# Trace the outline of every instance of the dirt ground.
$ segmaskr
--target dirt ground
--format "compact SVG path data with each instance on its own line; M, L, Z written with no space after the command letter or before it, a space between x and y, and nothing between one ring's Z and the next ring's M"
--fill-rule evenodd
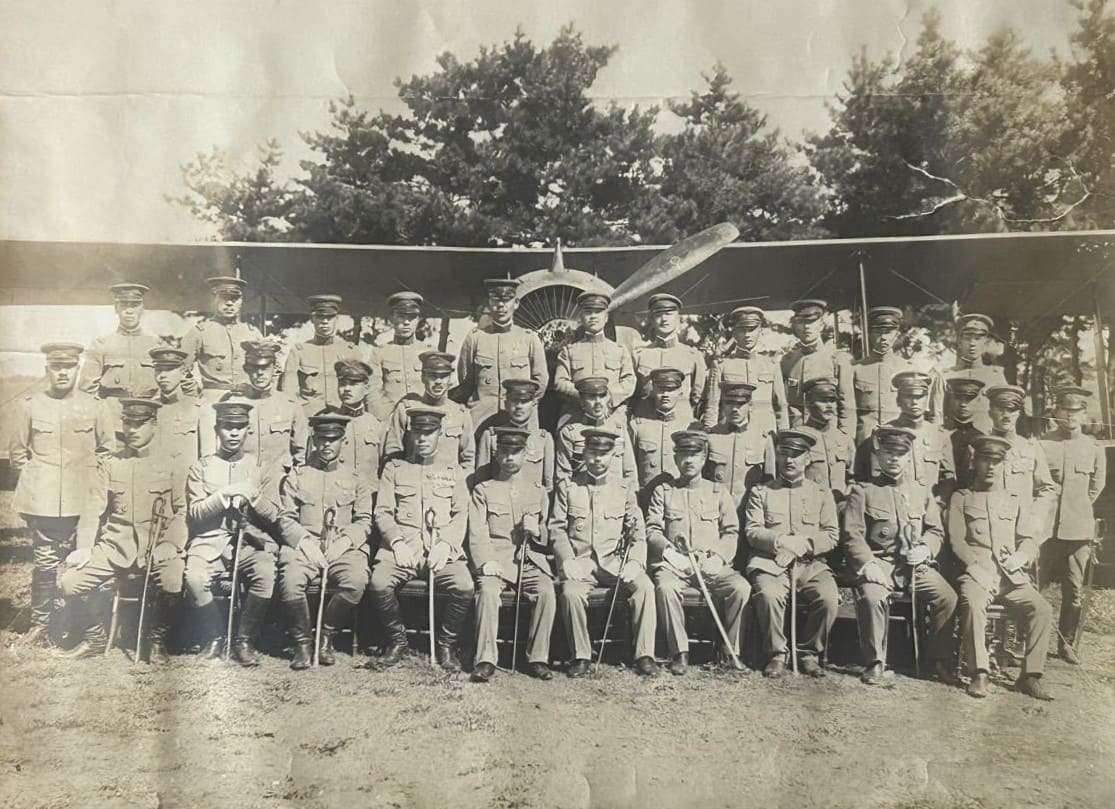
M597 679L573 681L560 675L549 683L503 674L486 687L468 683L465 675L436 675L417 657L386 673L357 670L347 655L334 668L297 673L276 657L254 671L180 656L163 671L133 665L118 651L103 659L69 663L19 644L29 592L30 546L5 508L11 495L0 495L0 807L558 807L917 807L1109 807L1115 805L1115 645L1110 594L1096 600L1093 624L1107 633L1085 633L1085 664L1078 669L1051 659L1046 679L1057 700L1043 704L1011 692L1003 679L987 701L974 701L955 689L898 675L889 688L868 688L849 674L834 672L822 681L799 679L774 682L693 669L688 677L641 680L625 669L609 668Z

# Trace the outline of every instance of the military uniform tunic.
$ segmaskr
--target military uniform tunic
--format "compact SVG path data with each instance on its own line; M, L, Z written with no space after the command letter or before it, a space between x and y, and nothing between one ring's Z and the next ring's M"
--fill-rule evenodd
M439 465L456 465L469 474L475 469L475 443L473 423L468 411L464 406L448 399L438 403L432 403L424 395L408 394L395 406L386 423L382 451L382 458L405 452L404 438L408 427L408 409L417 406L440 409L445 414L442 420L436 458Z
M280 585L281 601L288 602L303 598L310 583L320 580L321 570L310 564L297 547L304 539L321 542L326 513L332 509L336 532L349 540L351 546L329 563L327 585L337 591L337 596L353 605L359 603L368 584L370 551L368 541L372 523L373 492L370 479L364 479L355 474L351 465L345 466L336 461L326 464L313 454L307 464L293 469L284 477L280 487L279 525L283 544L279 552Z
M466 335L461 346L457 368L459 383L468 396L467 405L474 425L479 426L504 408L506 390L502 387L505 380L533 380L541 391L545 390L549 380L549 375L544 348L537 334L512 324L503 329L492 324L485 327L475 328Z
M788 428L790 424L786 391L779 362L774 358L738 349L717 362L709 375L708 388L708 401L704 412L703 423L709 428L716 424L719 417L722 384L725 378L754 385L755 389L752 394L750 422L755 429L765 434Z
M892 351L881 357L873 353L869 357L853 362L853 383L857 415L855 441L857 445L870 438L875 428L888 423L901 415L897 404L897 393L892 386L892 379L897 373L912 370L912 363Z
M189 467L201 457L201 438L199 434L201 427L202 405L196 397L183 395L180 391L173 400L163 400L158 412L156 427L156 442L159 448L159 455L167 460L172 467L179 470L184 477Z
M1003 560L1017 550L1031 563L1037 556L1039 545L1034 532L1034 523L1020 495L1003 489L988 490L962 489L954 493L950 502L948 534L951 549L964 569L958 580L959 602L957 612L964 655L971 671L989 671L989 658L985 637L987 609L991 603L1000 603L1019 619L1019 631L1026 639L1023 674L1042 674L1051 633L1052 609L1033 585L1025 568L1009 571L1002 567Z
M423 392L421 353L431 350L429 346L419 342L403 343L392 342L382 346L372 347L368 355L368 363L373 369L367 401L368 409L382 421L387 420L398 402L408 395L420 396Z
M575 340L562 346L558 354L554 374L553 389L566 400L562 413L571 414L579 411L579 405L573 404L578 396L575 383L585 378L598 377L607 378L613 408L620 408L635 392L636 381L631 355L625 347L601 334L589 336L579 333Z
M699 587L696 569L677 569L662 556L669 547L678 550L678 538L685 537L699 565L706 554L713 554L725 563L715 575L704 575L705 582L722 615L733 653L739 653L743 612L751 593L750 583L732 566L738 552L739 532L738 501L733 498L727 486L698 477L684 483L675 476L656 485L649 498L646 521L649 557L655 572L657 610L664 619L668 649L671 656L689 650L683 603L684 588Z
M161 343L157 337L140 331L129 332L118 329L113 333L96 338L85 353L79 386L86 392L100 398L153 398L157 392L153 361L148 351Z
M349 342L339 337L335 337L326 342L315 338L308 341L297 343L291 347L286 360L279 388L289 396L300 402L308 415L313 415L326 407L338 407L340 403L337 387L338 381L334 365L337 361L359 358L358 350Z
M836 548L839 531L835 504L831 492L823 486L805 478L792 482L777 478L769 483L756 486L747 495L744 512L744 533L751 550L746 569L751 580L764 651L771 658L786 653L787 645L784 630L784 617L792 575L808 615L803 634L799 636L799 649L807 654L821 655L837 612L838 592L832 572L823 557ZM780 538L787 533L807 539L808 549L805 555L792 564L792 571L780 561Z
M919 604L928 604L930 618L929 657L947 664L951 659L952 617L956 607L957 595L934 565L945 541L940 510L930 488L908 478L898 481L880 474L873 480L855 484L848 495L843 516L842 550L849 571L859 577L867 564L876 563L890 582L887 586L859 580L856 589L856 606L861 648L865 666L885 662L889 615L888 598L892 590L907 590L913 584ZM930 562L919 565L912 575L905 558L910 546L926 545Z
M647 561L645 524L636 499L636 481L619 477L614 472L602 479L593 479L582 470L565 479L558 479L549 525L551 538L560 569L569 560L589 560L592 571L587 579L566 579L561 590L559 603L575 659L591 660L592 649L587 620L588 597L593 587L619 585L628 597L635 629L635 659L653 655L656 624L653 584L644 569L630 583L620 579L625 541L630 543L629 558L645 568Z
M231 483L247 480L256 494L250 500L252 513L245 522L242 545L237 566L249 586L249 593L266 599L270 598L274 589L278 546L268 529L274 525L278 516L277 504L265 493L277 490L278 484L271 481L270 469L263 468L252 454L244 454L233 458L211 453L191 466L186 478L186 504L189 535L186 551L185 586L196 606L203 607L212 601L211 584L231 568L235 551L236 520L230 513L230 505L219 490Z
M366 411L354 416L347 408L341 407L340 412L353 416L347 425L338 460L339 464L347 469L369 485L373 493L377 491L380 471L383 461L383 449L384 425L375 415Z
M932 488L935 493L947 495L954 483L956 475L952 444L946 430L935 423L924 419L916 421L901 416L888 423L889 426L897 426L912 430L916 434L911 446L910 471L918 484ZM855 478L860 481L869 481L879 473L872 442L868 440L859 445L856 455ZM947 484L942 488L941 483Z
M636 378L636 398L632 412L636 416L653 416L655 408L649 375L651 371L661 368L676 368L684 373L677 403L678 418L687 423L691 422L699 411L706 392L707 369L703 354L695 347L682 342L676 336L666 340L655 337L645 344L634 348L633 367Z
M516 475L530 481L532 485L539 486L549 493L553 491L555 470L555 446L553 434L545 429L534 427L522 427L529 432L524 453L523 469ZM489 420L489 427L481 431L476 450L476 468L478 481L492 477L495 443L495 431L497 427L513 426L505 412Z
M198 323L182 338L181 347L188 354L183 366L190 370L197 364L204 399L210 402L216 401L224 392L246 384L248 380L244 368L245 353L241 343L260 341L264 339L257 328L240 320L226 325L214 319L207 319Z
M853 374L850 356L829 343L821 343L808 348L800 344L785 354L780 363L789 405L791 426L795 426L804 422L806 410L804 395L804 384L810 380L822 377L830 377L836 380L838 388L837 411L837 424L847 435L855 435L855 398L852 380Z
M1057 505L1058 487L1052 478L1044 451L1038 439L1025 437L1015 434L998 436L1009 441L1011 445L1001 466L1001 480L1004 488L1018 496L1023 510L1032 522L1033 535L1041 541L1049 537L1052 529L1053 515Z
M658 414L646 416L636 416L630 420L629 435L634 454L639 486L644 496L650 494L650 488L662 480L664 476L674 476L678 472L674 459L673 444L671 436L675 432L689 428L691 422L685 420L685 415L676 411L669 414Z
M545 551L543 529L549 506L548 493L528 477L525 468L509 479L493 478L478 483L472 491L468 524L468 550L477 582L476 663L496 663L501 591L517 585L520 560L523 565L522 591L525 598L533 603L527 639L527 661L533 663L548 663L552 630L557 608L551 563ZM540 536L528 543L523 540L521 530L525 516L531 518ZM500 576L485 575L482 570L489 561L500 565Z
M983 390L1008 384L1002 366L988 365L981 360L970 364L960 360L950 369L934 376L930 392L930 397L927 415L939 423L945 423L949 414L945 413L945 405L947 397L947 380L953 378L970 378L984 383ZM985 434L990 434L992 429L989 413L989 400L983 395L976 397L972 402L973 417L972 421L976 428Z
M984 435L972 422L961 423L953 421L950 429L947 430L951 448L957 484L957 488L966 488L972 485L972 442L976 437Z
M770 435L748 425L740 429L727 424L718 424L709 431L709 451L705 475L712 480L726 485L738 509L742 508L743 499L750 488L768 478L773 477L775 469L774 448Z
M282 393L270 393L259 395L252 392L247 396L253 407L248 413L249 422L248 434L244 444L245 452L253 455L262 468L266 468L270 479L276 486L284 472L305 462L309 431L308 420L304 409L292 398ZM211 406L206 408L205 423L200 432L200 442L203 457L216 452L215 413Z
M806 470L806 476L831 491L838 505L843 501L849 490L852 466L855 452L852 437L833 424L826 427L806 423L817 434L817 442L809 451L809 461Z
M68 568L60 578L60 587L67 597L90 592L110 581L120 573L140 573L145 570L148 554L152 552L149 542L153 539L159 548L152 560L152 574L159 588L165 592L178 593L182 588L186 534L184 494L185 484L183 470L168 466L153 444L141 450L125 449L107 461L100 474L98 488L98 513L103 513L103 521L89 560L80 568ZM152 521L156 500L161 500L165 523L157 537L153 535Z

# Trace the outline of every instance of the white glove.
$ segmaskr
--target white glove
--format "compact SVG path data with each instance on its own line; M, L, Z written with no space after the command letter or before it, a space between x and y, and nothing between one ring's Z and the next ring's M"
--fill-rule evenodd
M431 548L427 557L427 562L431 572L436 573L446 565L449 559L452 549L446 542L436 542Z
M349 537L342 533L338 532L326 548L324 554L330 564L335 562L346 552L355 546L352 542Z
M620 578L623 582L630 583L643 574L644 570L641 564L634 560L628 560L620 571Z
M324 569L327 563L326 558L320 547L317 539L310 537L306 537L299 542L297 549L311 565L318 569Z
M486 576L501 577L503 576L503 569L500 563L494 561L484 562L481 568L481 574Z
M882 567L876 560L872 560L863 567L860 572L868 584L889 585Z
M92 553L92 548L78 548L73 551L66 557L65 564L68 567L79 569L83 567L90 561Z
M906 560L908 564L915 567L924 564L930 560L930 552L928 546L923 544L919 544L911 547L906 556Z
M594 565L591 559L580 559L574 558L563 563L562 567L564 578L568 580L581 581L591 581L593 578Z
M706 577L718 575L722 572L726 565L725 560L716 554L711 554L699 561L701 572Z
M807 537L791 534L787 534L779 537L776 546L778 551L792 554L796 558L800 558L806 555L809 550L809 542Z
M416 554L406 541L400 539L391 546L396 566L403 568L416 568L418 559Z
M667 547L663 553L663 559L671 566L680 573L687 574L692 572L691 566L688 557L676 549Z

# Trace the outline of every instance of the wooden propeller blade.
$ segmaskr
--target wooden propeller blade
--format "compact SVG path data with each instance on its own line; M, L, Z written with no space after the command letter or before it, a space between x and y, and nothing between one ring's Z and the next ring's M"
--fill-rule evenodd
M732 224L726 221L684 239L651 259L615 288L610 309L614 310L649 293L655 289L691 270L738 238L740 231Z

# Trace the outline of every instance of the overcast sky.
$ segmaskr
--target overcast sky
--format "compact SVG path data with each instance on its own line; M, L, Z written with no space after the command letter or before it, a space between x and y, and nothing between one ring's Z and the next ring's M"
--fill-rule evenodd
M0 30L4 30L4 55L0 62L0 239L183 241L210 238L212 230L162 198L182 190L179 166L216 143L247 165L258 142L275 135L287 149L286 174L297 172L297 160L307 155L297 133L328 126L327 102L352 92L364 106L396 108L393 78L432 71L436 54L446 49L467 60L483 45L507 41L519 24L534 42L549 43L563 23L574 22L590 44L616 44L620 49L592 89L595 96L629 103L656 104L700 86L700 74L718 60L725 63L739 90L791 138L826 127L825 102L837 92L853 56L862 46L873 58L889 51L899 55L916 38L924 11L934 5L942 11L946 36L974 46L995 29L1008 24L1021 31L1037 52L1066 51L1076 12L1062 0L909 0L576 0L571 2L424 0L405 2L219 2L0 1Z

